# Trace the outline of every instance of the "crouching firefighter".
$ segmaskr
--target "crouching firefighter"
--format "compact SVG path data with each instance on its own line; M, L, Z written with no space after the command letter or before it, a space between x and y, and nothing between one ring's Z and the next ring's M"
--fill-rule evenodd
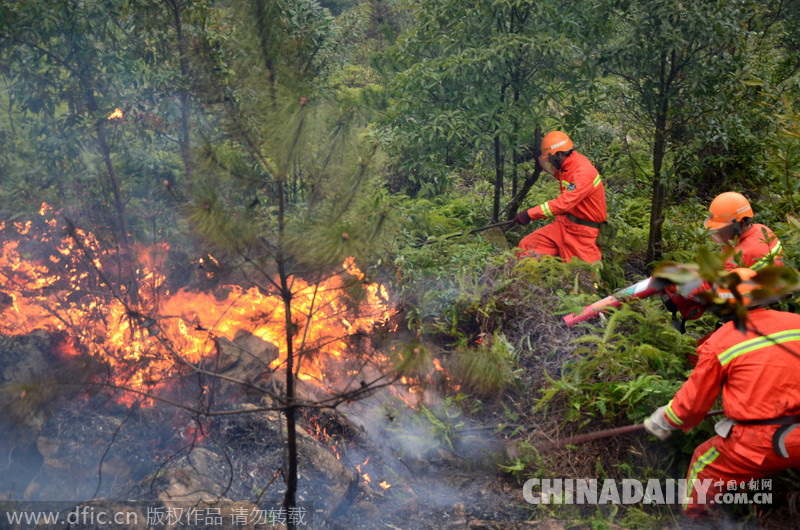
M771 229L764 225L753 222L754 212L747 198L737 192L729 191L720 194L714 198L709 207L709 214L703 225L710 231L711 238L722 250L732 254L725 265L726 269L731 270L741 266L755 270L759 270L768 265L782 265L782 245Z
M698 361L690 376L668 404L657 409L644 423L646 430L663 441L676 429L687 431L700 423L715 402L721 389L725 419L715 425L717 435L703 443L695 449L687 474L686 494L681 505L687 516L694 518L705 515L709 502L726 490L730 480L737 484L757 480L782 470L800 467L800 337L800 315L756 306L752 291L760 287L753 279L757 273L751 269L737 268L729 273L738 275L741 280L736 289L745 305L751 307L744 332L737 328L733 320L728 321L708 337L698 348ZM736 295L729 289L713 287L716 297L733 302Z
M519 243L518 257L556 256L570 263L574 257L590 263L601 261L602 256L601 249L613 236L614 226L607 222L606 199L604 186L598 171L586 157L575 150L572 141L565 132L554 131L545 135L541 143L541 153L539 160L540 166L560 182L560 196L532 208L520 211L516 217L516 223L526 225L531 221L550 218L554 221L525 236Z

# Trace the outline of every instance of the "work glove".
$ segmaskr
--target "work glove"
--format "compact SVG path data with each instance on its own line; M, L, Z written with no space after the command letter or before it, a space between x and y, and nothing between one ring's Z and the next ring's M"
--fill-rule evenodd
M527 210L523 210L518 213L515 220L517 224L527 225L530 221L531 220L527 212Z
M644 420L644 426L647 431L662 441L666 440L676 428L669 424L666 420L665 415L666 405L661 407L660 407L649 417Z

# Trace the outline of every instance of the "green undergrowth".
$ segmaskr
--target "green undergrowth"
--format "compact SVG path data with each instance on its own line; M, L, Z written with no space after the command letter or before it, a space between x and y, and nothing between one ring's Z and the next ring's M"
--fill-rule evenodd
M642 481L684 477L694 448L713 434L713 423L707 420L687 434L679 431L662 443L642 430L619 438L604 439L556 450L548 441L638 423L670 400L692 371L689 359L696 351L697 339L714 329L715 319L709 314L687 324L688 333L679 333L659 297L629 301L597 318L569 329L562 318L645 277L647 266L639 257L647 229L647 201L621 195L614 198L621 233L601 264L565 263L557 259L518 259L513 246L531 227L517 227L504 234L511 248L502 248L482 234L463 233L480 224L462 203L455 219L433 201L414 211L420 219L406 235L408 244L395 252L396 285L408 328L417 339L414 345L399 353L397 366L419 381L431 376L436 382L422 383L426 391L434 390L444 398L433 405L422 401L397 427L411 436L421 428L439 450L452 451L464 446L464 434L474 425L490 426L486 433L514 449L496 459L498 468L521 486L528 478L636 478ZM633 528L654 528L677 524L679 507L639 505L614 507L535 506L536 517L557 517L593 526L613 524ZM693 262L696 247L707 243L699 223L667 223L665 255L678 262ZM699 202L691 200L678 207L683 218L703 217ZM797 223L791 220L778 228L785 236L784 245L795 243ZM787 249L787 260L794 264L794 253Z
M578 422L578 429L595 420L639 419L670 399L685 377L687 369L687 358L695 349L695 340L673 329L665 312L658 307L661 302L643 301L634 306L626 305L609 313L602 324L584 324L591 332L572 341L575 348L571 356L563 361L560 373L546 373L547 384L541 388L534 410L548 412L554 403L566 407L562 423Z
M623 442L617 451L604 450L589 459L581 446L571 449L579 458L566 461L531 435L554 425L557 431L548 433L550 439L639 422L671 398L691 371L687 359L696 349L695 334L682 334L675 329L659 298L631 301L595 320L568 329L562 317L604 297L621 286L604 280L604 269L583 262L565 263L555 259L519 260L513 252L487 248L479 241L453 246L442 242L435 253L423 257L435 267L415 271L414 281L406 287L407 317L429 359L438 358L449 378L441 390L462 398L436 410L420 404L404 432L424 428L441 450L450 451L463 442L463 428L472 422L494 425L491 434L514 448L512 453L498 458L499 469L522 484L530 477L594 477L604 475L610 477L681 477L694 447L709 434L701 428L689 435L679 433L665 444L656 444L641 432L634 441L645 456L631 455ZM596 513L553 506L535 508L541 513L590 524L602 520L634 527L656 527L671 520L676 514L647 506L610 512L608 505ZM689 329L702 332L700 322L692 322ZM655 444L654 459L643 449ZM406 253L406 264L419 257Z

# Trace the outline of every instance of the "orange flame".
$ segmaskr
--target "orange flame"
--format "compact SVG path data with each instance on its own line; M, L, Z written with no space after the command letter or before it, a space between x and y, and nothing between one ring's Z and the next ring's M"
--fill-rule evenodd
M385 480L381 482L380 481L379 486L385 490L391 488L391 484L390 484Z
M121 119L123 118L123 114L120 108L115 108L114 112L111 113L108 117L109 120L116 119Z
M432 361L434 365L436 370L440 372L444 373L445 371L442 366L440 360L437 358L432 359Z
M362 471L362 467L366 466L370 460L369 456L362 464L356 465L356 468L358 472L362 477L365 481L368 485L371 481L371 477L370 479L369 474Z
M16 231L16 238L0 242L0 335L22 335L37 329L66 332L75 343L63 351L76 352L75 344L108 363L116 375L113 382L123 388L146 393L184 363L196 364L216 351L216 337L233 340L238 331L245 330L278 347L280 356L272 363L273 370L285 367L287 347L286 319L283 299L258 287L224 286L214 293L194 291L186 287L170 292L163 271L169 249L166 243L136 249L140 307L132 308L123 303L124 296L99 295L106 290L101 279L114 256L90 233L75 229L72 237L54 235L58 224L50 207L42 205L43 223L17 222L1 230ZM327 388L331 383L330 371L348 349L347 336L355 334L386 318L390 310L386 288L375 284L366 286L367 296L355 312L342 294L345 274L364 277L351 258L342 265L342 273L320 283L307 282L300 278L292 278L293 349L301 359L297 376ZM44 245L51 249L50 255L38 260L29 258L35 242L37 253ZM134 403L133 394L123 402Z

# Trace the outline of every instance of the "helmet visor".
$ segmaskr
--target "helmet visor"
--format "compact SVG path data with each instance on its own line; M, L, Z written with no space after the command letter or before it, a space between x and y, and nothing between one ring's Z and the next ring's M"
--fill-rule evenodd
M539 157L539 162L541 167L547 172L551 175L555 174L556 170L552 163L549 160L549 155L544 154Z
M736 231L732 222L715 222L709 223L707 219L705 226L709 231L711 239L719 246L725 246L730 244L737 235Z

